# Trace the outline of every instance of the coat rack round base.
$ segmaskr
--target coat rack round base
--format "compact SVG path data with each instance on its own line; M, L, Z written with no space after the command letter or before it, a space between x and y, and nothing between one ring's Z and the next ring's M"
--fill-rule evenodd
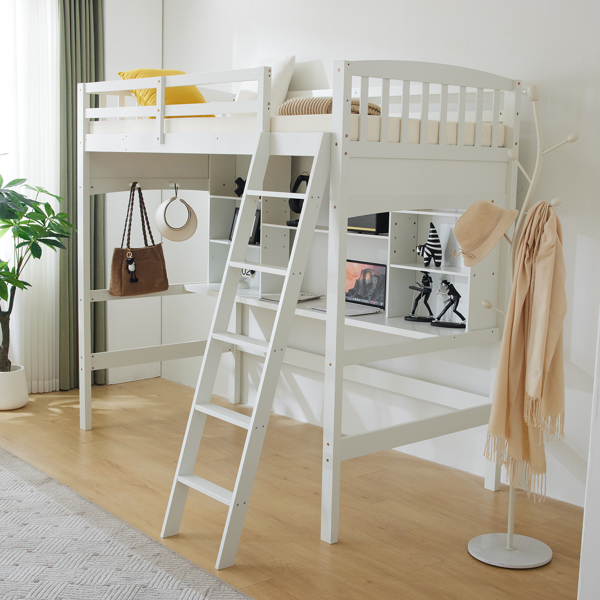
M483 535L473 538L468 545L468 551L476 559L487 564L498 567L512 569L529 569L542 566L550 562L552 558L552 550L547 544L530 537L515 534L513 538L513 549L507 549L507 533L496 533Z

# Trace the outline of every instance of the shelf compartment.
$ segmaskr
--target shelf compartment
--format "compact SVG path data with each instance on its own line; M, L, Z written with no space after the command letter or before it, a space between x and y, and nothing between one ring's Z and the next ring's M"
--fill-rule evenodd
M426 267L422 264L416 263L407 263L405 264L390 264L390 268L396 268L417 271L424 271L434 273L452 275L469 278L470 274L469 270L459 267L445 266L439 267Z
M390 239L388 234L381 235L365 234L353 232L348 231L348 236L359 237L365 239L373 239L373 238L386 240ZM280 228L280 229L297 230L297 226L280 225L276 224L264 223L261 226L265 227ZM328 234L329 232L328 227L322 226L317 226L315 229L315 233L323 233Z

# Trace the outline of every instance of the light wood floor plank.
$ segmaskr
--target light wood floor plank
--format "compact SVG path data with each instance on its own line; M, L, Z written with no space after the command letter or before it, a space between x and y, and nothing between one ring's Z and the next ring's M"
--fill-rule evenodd
M482 565L467 554L467 543L474 535L505 530L508 500L506 485L498 494L484 489L480 478L390 450L343 463L342 467L340 543L331 546L319 540L322 431L317 427L272 414L235 567L217 572L213 569L228 509L223 504L191 491L179 535L163 543L257 600L382 600L402 598L409 600L536 600L573 600L576 595L583 509L548 499L544 504L535 504L522 493L517 494L516 532L543 540L554 549L554 561L542 568L524 572L504 570ZM86 432L79 430L77 391L37 395L21 410L0 413L0 445L154 538L159 535L193 394L191 388L158 378L127 384L94 388L94 430ZM195 473L232 490L246 431L209 417ZM233 406L217 397L213 402L249 415L249 407Z

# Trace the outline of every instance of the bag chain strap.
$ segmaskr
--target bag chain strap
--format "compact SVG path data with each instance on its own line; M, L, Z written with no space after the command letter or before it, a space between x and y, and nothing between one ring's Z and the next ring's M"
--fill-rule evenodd
M134 182L131 187L129 201L121 245L122 249L125 241L125 235L127 232L127 249L130 254L131 245L130 241L134 207L135 201L135 190L138 182ZM142 230L144 241L144 245L148 247L148 241L146 231L146 227L147 227L153 247L155 243L151 229L149 220L141 188L138 188L138 192L140 207Z

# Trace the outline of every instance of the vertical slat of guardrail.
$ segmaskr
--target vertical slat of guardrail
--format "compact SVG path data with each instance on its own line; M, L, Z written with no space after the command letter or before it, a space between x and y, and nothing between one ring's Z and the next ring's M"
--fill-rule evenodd
M425 82L422 85L421 112L420 137L420 144L425 145L428 143L429 109L429 94L430 84Z
M272 71L271 67L264 67L259 74L257 83L258 95L257 120L257 131L261 132L270 131L271 103L271 95Z
M165 91L165 81L164 76L160 76L157 80L156 102L157 112L156 122L157 126L157 140L160 144L164 144L164 119L165 105L164 101Z
M101 108L106 108L107 106L107 94L105 93L100 93L99 96L99 102L98 107ZM106 117L98 119L101 121L106 121Z
M389 123L390 83L390 79L382 79L381 113L380 128L380 142L386 143L389 142Z
M401 135L400 143L404 144L408 144L409 126L410 95L410 81L405 80L403 81L402 98Z
M359 138L360 142L368 142L368 101L369 97L368 93L369 85L369 77L361 76L360 99L360 117Z
M124 93L119 93L118 98L118 107L121 108L126 106L126 94ZM123 120L123 118L118 116L118 120Z
M481 88L477 88L476 105L475 133L474 146L477 147L481 147L482 135L483 104L484 96L484 90Z
M439 130L438 141L439 145L446 145L447 135L447 122L448 100L448 84L443 84L441 89L440 112Z
M499 128L499 118L500 104L501 94L504 93L500 90L493 90L493 98L492 121L492 127L491 148L498 148Z
M466 86L460 86L459 99L459 112L458 116L457 139L456 146L464 146L465 113L466 109Z

